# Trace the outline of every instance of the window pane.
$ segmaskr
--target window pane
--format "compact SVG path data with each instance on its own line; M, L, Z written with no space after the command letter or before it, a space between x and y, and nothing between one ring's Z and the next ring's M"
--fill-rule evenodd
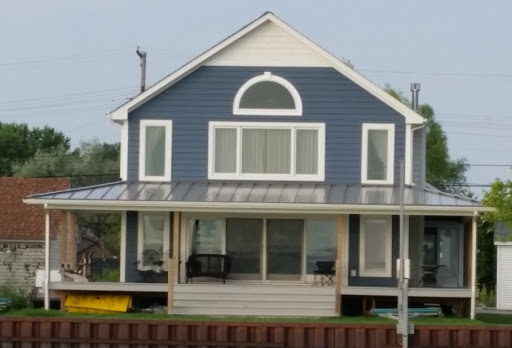
M386 270L386 247L387 242L386 221L373 219L363 219L364 227L364 259L365 271L370 271L385 272Z
M293 98L289 91L286 88L279 84L271 81L263 81L265 82L260 82L252 86L245 92L240 101L240 108L283 109L295 109L295 103Z
M368 132L368 147L367 180L384 180L388 179L387 176L388 143L388 130L370 129Z
M145 176L165 176L165 126L147 126L146 129L145 160Z
M207 253L222 254L222 244L223 242L222 237L224 226L224 220L204 219L199 220L192 220L192 224L191 229L192 233L191 252L193 254L203 254Z
M143 218L143 254L148 256L142 258L143 262L142 266L152 266L154 261L162 260L163 256L164 248L163 242L165 233L164 228L165 216L155 216L145 215Z
M337 243L337 223L336 219L316 220L312 220L308 219L306 223L306 238L307 252L306 269L308 274L312 274L316 267L316 261L336 261Z
M300 279L302 267L303 220L281 219L269 219L267 222L267 278L270 280L296 280Z
M318 130L296 130L296 174L318 174Z
M215 153L214 157L215 161L215 173L235 173L236 169L237 135L236 137L237 131L236 129L218 129L218 127L215 131Z
M290 146L291 140L291 130L284 130L273 129L269 130L266 130L266 173L280 174L285 173L290 173L291 163L291 150Z
M275 174L290 173L291 163L291 147L290 149L291 130L271 129L242 129L242 173L270 173Z
M263 219L227 219L226 232L226 249L227 253L231 258L231 273L238 274L251 275L243 278L257 279L261 279L261 257L262 241Z

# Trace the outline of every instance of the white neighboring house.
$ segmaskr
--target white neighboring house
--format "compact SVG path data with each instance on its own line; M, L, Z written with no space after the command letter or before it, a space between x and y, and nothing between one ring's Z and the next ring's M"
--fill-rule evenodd
M497 253L496 257L497 265L496 272L497 270L496 283L496 308L500 310L512 310L512 272L510 272L512 264L512 241L504 241L510 238L510 232L504 224L497 224L495 230L495 244L497 247Z

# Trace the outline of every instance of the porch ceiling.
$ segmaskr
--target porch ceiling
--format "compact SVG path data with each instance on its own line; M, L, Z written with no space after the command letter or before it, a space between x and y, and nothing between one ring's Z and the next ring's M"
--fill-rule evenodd
M371 186L319 183L290 183L172 182L159 183L149 182L116 182L107 184L29 196L24 202L30 204L45 205L47 209L76 210L140 210L166 211L175 209L183 211L226 212L271 212L278 213L289 212L308 213L355 212L383 214L395 213L399 212L399 186ZM483 206L477 201L428 188L407 187L405 191L405 211L412 215L470 215L491 209Z

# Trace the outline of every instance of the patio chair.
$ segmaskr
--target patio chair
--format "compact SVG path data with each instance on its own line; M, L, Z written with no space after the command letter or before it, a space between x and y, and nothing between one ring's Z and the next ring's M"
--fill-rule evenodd
M333 269L335 262L333 261L317 261L316 264L317 269L313 271L314 276L313 285L319 285L321 286L326 285L330 286L334 284L334 280L335 272Z

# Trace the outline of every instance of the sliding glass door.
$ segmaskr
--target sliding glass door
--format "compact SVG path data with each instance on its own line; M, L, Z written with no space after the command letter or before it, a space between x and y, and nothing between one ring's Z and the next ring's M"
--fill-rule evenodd
M292 281L306 280L306 274L313 274L317 261L334 261L336 256L336 219L329 218L299 219L253 218L216 218L206 216L188 219L187 255L208 253L229 255L231 259L231 266L230 279Z
M304 221L295 219L267 219L267 279L272 280L300 280L302 273L302 266Z
M262 264L261 259L262 251L263 219L246 219L230 218L226 220L226 254L230 256L232 265L230 277L236 279L262 279Z

